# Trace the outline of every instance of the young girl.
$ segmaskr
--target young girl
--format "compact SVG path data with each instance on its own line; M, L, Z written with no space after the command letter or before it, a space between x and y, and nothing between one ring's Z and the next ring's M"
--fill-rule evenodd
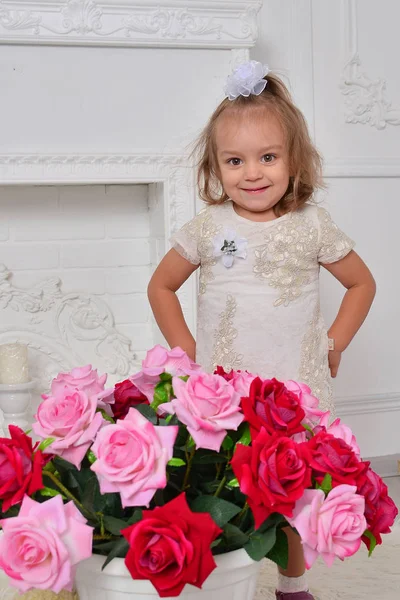
M208 206L172 237L172 247L154 273L148 288L149 299L157 322L169 345L181 347L206 370L213 371L218 364L226 370L235 369L247 370L264 378L291 379L307 383L319 399L321 408L333 412L331 377L336 377L342 354L365 319L375 295L375 282L366 265L353 250L353 243L334 223L326 210L310 202L316 189L321 186L321 164L319 155L311 141L303 115L294 105L284 83L259 63L252 61L235 70L228 79L225 98L212 115L197 144L199 194ZM278 600L313 600L306 583L304 559L299 536L288 530L289 546L289 563L286 571L280 570L276 596ZM319 276L320 264L348 289L336 319L327 332L320 310L319 297ZM200 267L199 284L197 341L193 338L184 320L175 291Z

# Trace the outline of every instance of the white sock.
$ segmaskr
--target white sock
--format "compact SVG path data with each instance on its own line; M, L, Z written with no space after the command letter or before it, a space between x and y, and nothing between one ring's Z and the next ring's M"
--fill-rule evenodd
M277 588L279 592L286 593L292 593L304 591L308 593L309 589L307 582L307 577L305 573L299 577L289 577L285 576L278 572L278 584Z

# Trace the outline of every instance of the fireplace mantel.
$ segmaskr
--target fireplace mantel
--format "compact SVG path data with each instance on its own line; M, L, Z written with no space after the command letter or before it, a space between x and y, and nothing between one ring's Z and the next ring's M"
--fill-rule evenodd
M100 1L89 0L0 0L0 43L14 43L72 45L176 47L187 48L247 48L253 46L257 37L257 14L262 4L260 0L107 0Z

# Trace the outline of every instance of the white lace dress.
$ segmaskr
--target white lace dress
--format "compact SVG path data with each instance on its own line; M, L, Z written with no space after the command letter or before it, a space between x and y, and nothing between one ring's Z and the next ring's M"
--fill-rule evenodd
M320 400L322 408L333 410L331 381L329 373L327 331L320 311L319 292L319 277L320 263L328 264L338 261L349 253L354 244L333 222L328 212L321 207L307 204L300 209L269 222L254 222L237 215L230 201L220 205L208 206L172 237L172 245L181 255L194 264L200 264L196 350L196 359L206 370L211 371L219 364L226 369L244 369L262 376L306 382Z

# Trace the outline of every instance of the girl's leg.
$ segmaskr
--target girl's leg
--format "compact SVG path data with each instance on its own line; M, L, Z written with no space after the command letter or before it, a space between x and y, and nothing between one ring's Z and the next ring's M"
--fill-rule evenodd
M278 579L277 599L288 600L313 600L313 596L308 591L307 579L305 573L305 563L303 550L300 537L290 528L283 529L287 535L289 548L288 564L286 570L279 568Z
M284 530L288 539L289 551L287 570L284 570L279 567L279 572L286 577L299 577L305 574L305 563L303 549L300 536L293 531L290 527L284 528Z

